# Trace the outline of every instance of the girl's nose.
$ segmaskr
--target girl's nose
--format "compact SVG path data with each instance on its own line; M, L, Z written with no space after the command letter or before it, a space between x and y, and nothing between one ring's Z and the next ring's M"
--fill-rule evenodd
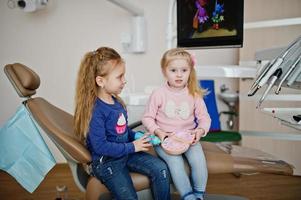
M121 78L121 82L124 84L126 84L126 82L127 82L125 77L124 76Z
M183 75L182 74L179 70L177 73L178 78L179 77Z

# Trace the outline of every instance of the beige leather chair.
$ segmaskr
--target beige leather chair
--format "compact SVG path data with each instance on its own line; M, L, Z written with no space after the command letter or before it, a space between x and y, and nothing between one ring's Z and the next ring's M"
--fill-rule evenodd
M74 180L80 190L86 193L86 200L94 200L107 197L109 193L105 186L94 177L90 176L84 169L84 165L91 161L91 156L86 148L75 136L73 130L73 116L48 102L48 101L40 97L32 97L36 92L40 84L40 78L33 70L19 63L9 64L4 67L4 71L20 97L25 97L24 103L31 114L40 127L49 137L62 153L68 162L73 175ZM231 150L221 148L214 144L204 142L202 145L206 156L209 173L252 173L257 172L292 175L293 171L292 166L282 161L276 160L269 160L269 162L265 162L261 159L231 155ZM149 181L147 177L141 174L131 173L136 191L140 191L149 188ZM132 125L132 128L136 128L140 123ZM155 154L153 150L151 154Z

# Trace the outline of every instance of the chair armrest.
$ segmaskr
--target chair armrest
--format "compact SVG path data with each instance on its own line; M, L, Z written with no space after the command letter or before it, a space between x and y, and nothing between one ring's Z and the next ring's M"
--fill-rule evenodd
M139 121L134 122L128 125L130 126L127 126L131 129L134 129L142 125L142 121L139 120Z

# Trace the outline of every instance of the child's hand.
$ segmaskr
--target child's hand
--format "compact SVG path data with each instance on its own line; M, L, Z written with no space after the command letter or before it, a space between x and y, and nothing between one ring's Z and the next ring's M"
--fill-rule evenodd
M200 139L205 133L204 129L202 128L197 128L191 131L191 133L195 135L194 141L192 142L192 146L193 145L200 141Z
M135 148L135 152L144 151L148 151L149 149L149 147L153 146L149 143L150 139L147 135L144 135L144 136L139 139L138 139L134 141L133 142Z

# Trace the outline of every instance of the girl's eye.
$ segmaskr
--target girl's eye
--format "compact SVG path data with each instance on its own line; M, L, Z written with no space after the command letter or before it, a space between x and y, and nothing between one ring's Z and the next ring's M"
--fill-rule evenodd
M171 72L176 72L176 70L175 69L171 69Z
M189 71L186 69L181 70L184 72L185 72Z

